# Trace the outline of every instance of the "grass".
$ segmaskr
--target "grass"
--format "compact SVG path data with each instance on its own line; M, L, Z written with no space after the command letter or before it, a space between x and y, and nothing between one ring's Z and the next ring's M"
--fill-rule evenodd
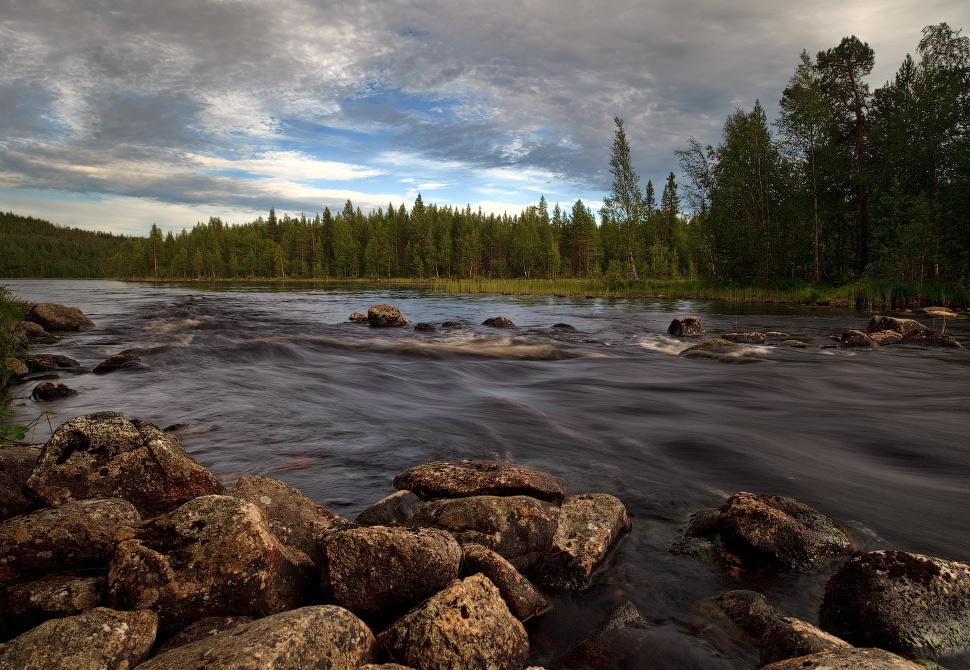
M12 420L8 387L15 377L11 364L13 359L21 357L27 353L29 345L23 331L16 325L25 317L25 310L19 303L15 302L6 287L0 286L0 443L23 440L28 432L40 419L42 415L29 426L15 425Z

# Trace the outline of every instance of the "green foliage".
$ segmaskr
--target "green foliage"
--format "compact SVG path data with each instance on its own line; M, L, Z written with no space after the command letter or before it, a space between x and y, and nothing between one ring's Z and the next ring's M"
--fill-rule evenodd
M26 353L28 346L27 339L18 324L25 316L23 307L14 301L6 287L0 286L0 443L15 440L22 440L32 426L12 425L9 406L10 400L7 389L15 375L9 362Z

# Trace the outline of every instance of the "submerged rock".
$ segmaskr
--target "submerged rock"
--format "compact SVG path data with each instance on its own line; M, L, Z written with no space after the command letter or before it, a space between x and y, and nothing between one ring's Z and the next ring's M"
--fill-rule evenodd
M849 348L872 347L875 341L866 334L858 330L848 330L842 334L839 340L839 344L840 348Z
M139 357L129 353L120 353L112 356L98 364L94 369L93 373L98 375L110 373L119 370L134 367L142 361Z
M47 331L77 331L82 329L94 327L95 324L78 309L53 303L37 303L32 306L28 313L27 320L39 324Z
M80 614L101 605L106 581L104 577L85 577L69 573L62 573L48 576L35 581L10 586L0 590L0 640L14 637L48 620Z
M902 340L903 335L897 331L891 330L868 333L868 338L881 346L891 345L898 343Z
M423 322L415 325L414 331L419 332L436 332L437 328L433 324L425 322Z
M38 507L37 502L24 495L24 488L29 477L39 459L41 452L41 445L0 445L0 521L34 510Z
M368 323L369 320L367 315L357 312L353 312L350 316L348 320L359 324Z
M673 319L666 333L677 336L697 336L705 333L699 319L695 316L680 316Z
M398 327L407 325L411 322L407 318L403 316L397 308L387 304L373 305L368 310L367 318L371 327Z
M59 341L59 337L47 332L41 324L28 321L22 321L17 324L22 331L27 340L32 344L53 344Z
M362 525L386 525L394 522L405 523L411 520L423 504L422 500L409 490L400 490L384 498L365 510L355 519L354 523Z
M515 325L511 320L504 316L499 316L497 317L492 317L485 320L481 325L492 327L502 328L511 327L515 327Z
M898 551L875 551L856 555L844 564L828 582L820 611L820 624L823 629L858 646L875 646L893 651L919 653L946 650L970 645L970 565L923 555Z
M446 328L450 329L457 328L462 328L463 324L457 321L446 321L441 324L441 328Z
M610 670L621 667L625 667L624 662L637 656L648 642L648 633L651 627L643 618L632 603L627 601L615 608L595 631L554 663L555 668L581 668L585 670Z
M845 649L819 653L776 662L762 666L761 670L925 670L925 666L913 662L881 649L857 648Z
M943 348L961 348L962 346L956 339L949 335L933 331L915 331L905 334L900 341L901 344L912 344L924 346Z
M716 597L715 601L727 615L744 633L757 642L763 638L769 626L780 617L779 613L774 609L763 595L754 591L746 590L734 590L722 594Z
M26 357L24 361L31 373L55 371L61 369L76 369L81 367L77 361L66 356L53 354L39 354Z
M739 350L734 343L722 338L713 338L702 343L694 345L680 352L679 356L687 358L715 358L722 354L727 354Z
M827 633L810 623L791 617L778 617L769 623L760 643L760 661L763 665L783 660L801 657L823 652L830 652L843 649L851 649L852 645L839 638Z
M746 333L726 333L723 338L736 343L755 344L764 344L766 340L766 334L758 332L750 332Z
M410 468L396 477L393 482L395 488L409 490L424 499L464 497L480 495L525 495L553 502L561 502L565 495L565 485L562 480L547 473L501 462L485 460L458 460L454 461L438 461Z
M77 395L77 391L60 382L48 381L39 383L35 386L30 397L40 401L51 401Z
M866 333L872 333L890 330L906 335L912 332L925 331L930 329L916 320L883 316L873 316L868 323Z
M479 544L467 544L462 547L462 557L467 570L473 573L479 572L485 575L498 589L513 615L522 622L549 608L550 603L538 590L507 561L496 553Z
M573 326L567 323L557 323L552 326L552 328L571 332L575 332L577 329Z

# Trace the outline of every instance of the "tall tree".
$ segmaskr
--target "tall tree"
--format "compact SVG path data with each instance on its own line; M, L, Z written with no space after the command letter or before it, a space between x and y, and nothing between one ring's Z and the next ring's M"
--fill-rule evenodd
M639 178L633 168L630 153L630 148L626 138L622 119L614 117L616 127L610 162L610 173L614 176L610 192L604 201L604 211L614 223L620 226L624 232L626 240L626 253L630 267L630 273L633 279L640 279L637 271L634 250L634 242L635 232L642 226L645 216L645 203L639 185Z

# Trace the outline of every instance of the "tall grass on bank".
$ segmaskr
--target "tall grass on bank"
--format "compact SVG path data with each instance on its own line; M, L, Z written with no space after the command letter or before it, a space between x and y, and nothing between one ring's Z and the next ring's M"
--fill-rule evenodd
M25 311L22 305L14 301L6 287L0 285L0 442L24 439L28 426L13 425L10 407L11 398L7 389L16 375L13 369L15 360L27 353L29 343L19 323L24 319Z

